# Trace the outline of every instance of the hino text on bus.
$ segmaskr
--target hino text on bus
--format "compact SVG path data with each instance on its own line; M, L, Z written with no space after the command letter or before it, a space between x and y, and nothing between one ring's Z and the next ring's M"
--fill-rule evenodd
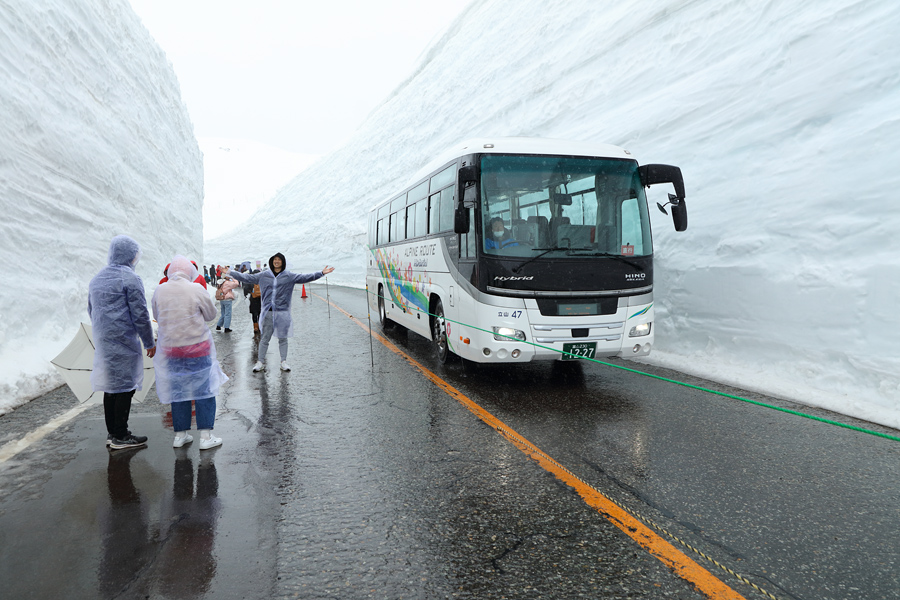
M476 362L518 362L610 357L632 358L649 355L653 341L653 251L645 187L670 182L676 193L667 195L676 231L688 227L683 179L679 167L655 164L639 165L627 150L611 145L524 138L469 140L428 165L399 193L378 204L369 214L367 286L370 305L386 330L398 324L433 341L439 360L445 363L450 353Z

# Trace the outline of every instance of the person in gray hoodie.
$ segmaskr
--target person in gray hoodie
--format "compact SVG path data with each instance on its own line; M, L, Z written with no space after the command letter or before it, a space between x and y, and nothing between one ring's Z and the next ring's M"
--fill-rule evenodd
M264 369L269 342L273 334L278 338L282 372L291 370L287 362L288 338L293 337L293 328L291 314L291 303L294 286L314 281L333 271L333 267L327 266L317 273L297 274L287 271L287 263L283 254L277 253L269 259L269 269L255 274L241 273L232 269L228 274L241 283L260 284L262 310L260 316L262 327L262 333L258 348L258 360L253 369L254 373Z
M108 253L108 264L89 283L88 313L92 324L92 332L95 349L91 379L93 391L103 391L105 420L108 432L107 445L113 450L146 446L147 436L135 436L127 428L133 394L143 385L142 343L148 357L153 357L156 349L143 283L134 270L141 257L140 245L127 235L118 235L111 241Z

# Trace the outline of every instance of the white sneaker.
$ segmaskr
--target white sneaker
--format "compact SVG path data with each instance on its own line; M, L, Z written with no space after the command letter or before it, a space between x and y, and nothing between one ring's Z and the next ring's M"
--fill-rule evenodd
M192 442L194 438L190 434L186 434L182 436L176 435L173 441L173 448L179 448L183 446Z
M209 437L211 438L201 439L199 445L200 450L205 450L217 447L221 445L223 441L222 439L214 436Z
M263 362L259 361L257 361L252 370L253 372L257 372L261 371L265 369L265 366Z
M282 371L290 371L291 369L287 362L286 361L282 361L280 367Z

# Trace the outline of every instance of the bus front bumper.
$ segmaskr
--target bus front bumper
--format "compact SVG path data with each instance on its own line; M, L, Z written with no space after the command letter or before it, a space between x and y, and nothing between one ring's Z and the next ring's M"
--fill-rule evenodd
M625 359L645 357L650 354L653 343L653 335L639 338L626 338L626 340L596 340L582 341L577 338L571 340L545 341L536 340L532 343L522 342L499 342L489 339L471 340L466 357L481 363L502 363L565 360L621 358Z

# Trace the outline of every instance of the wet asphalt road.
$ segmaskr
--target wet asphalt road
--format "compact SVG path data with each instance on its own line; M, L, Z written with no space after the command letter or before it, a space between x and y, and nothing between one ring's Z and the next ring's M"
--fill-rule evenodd
M345 314L324 304L325 286L314 285L309 300L294 299L296 337L290 343L291 372L250 373L255 355L245 301L235 302L232 334L216 333L218 357L232 380L220 394L216 431L225 441L217 450L171 449L171 428L154 392L133 407L130 428L151 438L147 449L108 453L101 406L94 406L0 466L0 596L10 598L697 598L706 597L475 415L377 340L372 347L375 366L371 366L369 336ZM402 332L388 336L392 342L600 492L666 531L658 534L745 598L895 598L900 596L900 543L895 539L900 519L900 443L599 365L537 364L512 368L437 364L427 340ZM0 419L0 444L20 438L77 404L65 386ZM365 293L331 286L331 301L365 322ZM845 418L718 386L723 391L845 422ZM701 385L711 385L641 365L640 369ZM707 559L714 560L766 591L756 590ZM277 342L268 349L270 366L277 365Z

